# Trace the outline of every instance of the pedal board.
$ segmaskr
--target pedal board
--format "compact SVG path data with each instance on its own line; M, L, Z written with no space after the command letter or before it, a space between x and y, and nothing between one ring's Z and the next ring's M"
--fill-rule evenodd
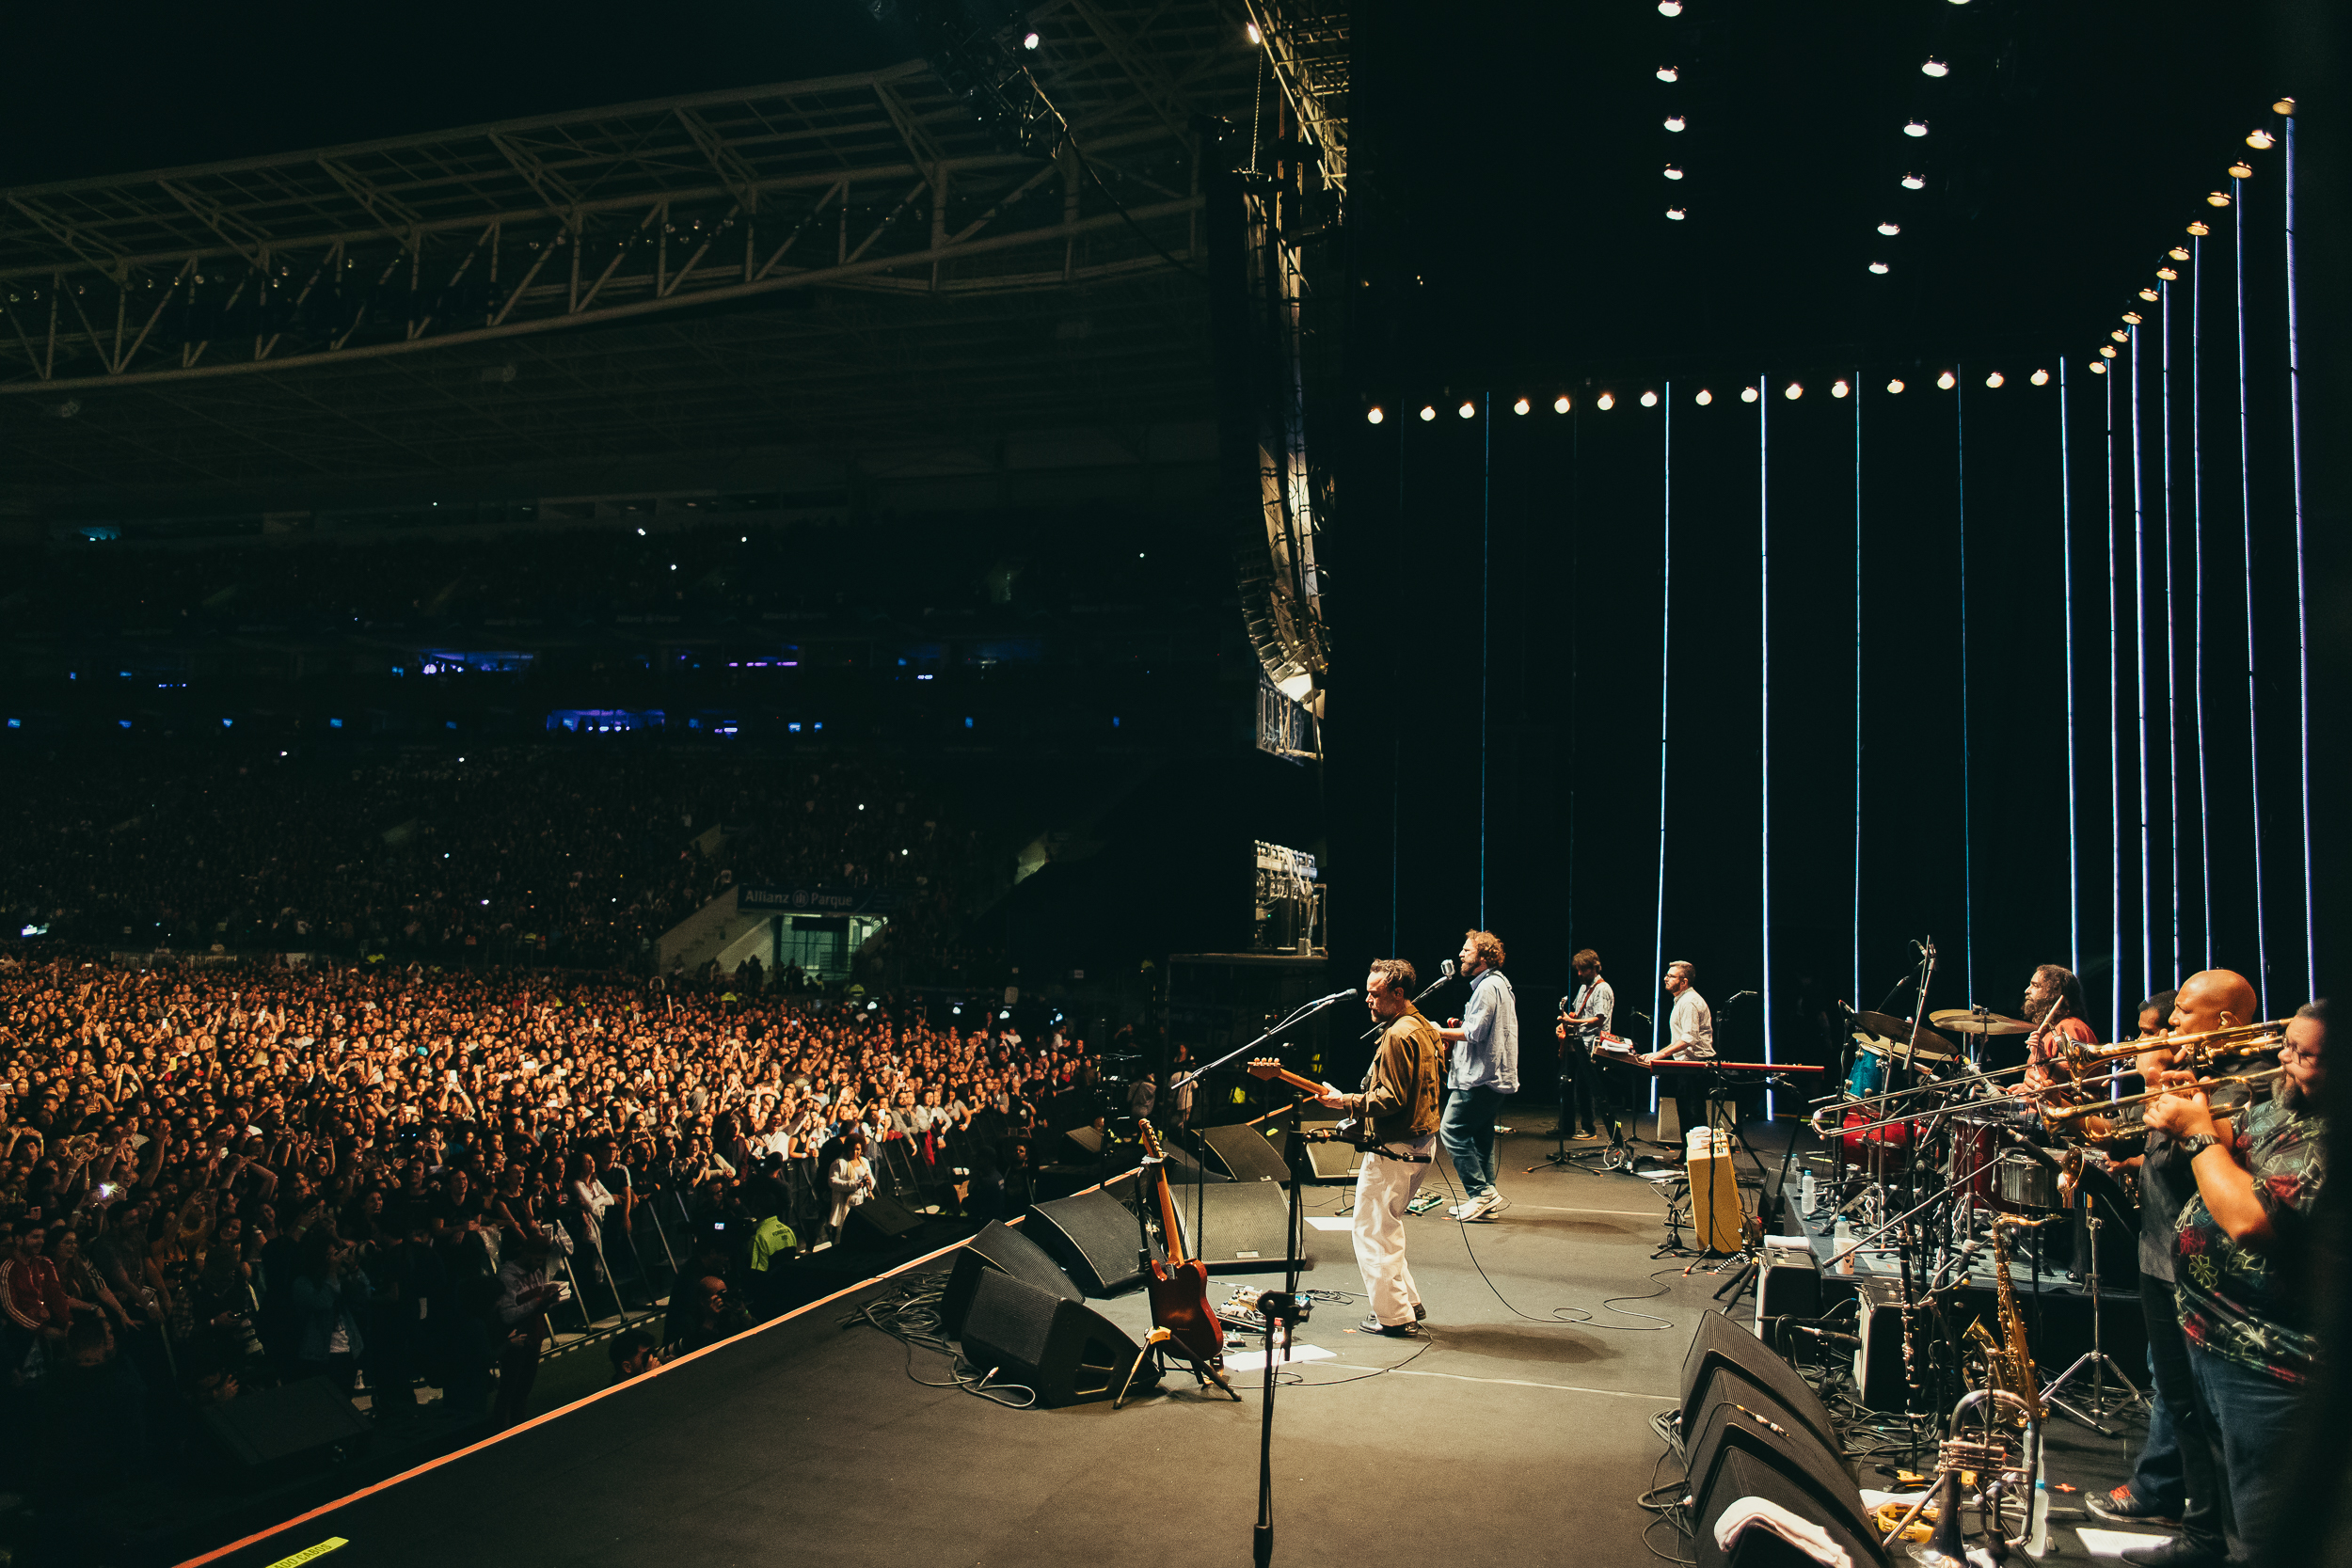
M1445 1199L1442 1194L1425 1193L1415 1196L1407 1205L1407 1212L1413 1214L1424 1213L1444 1204Z

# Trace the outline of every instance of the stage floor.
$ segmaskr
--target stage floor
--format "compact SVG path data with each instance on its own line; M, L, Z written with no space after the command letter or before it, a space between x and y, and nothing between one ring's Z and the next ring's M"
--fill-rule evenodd
M755 1564L767 1562L1148 1565L1248 1560L1255 1513L1261 1392L1256 1375L1237 1371L1238 1404L1178 1373L1126 1409L1018 1410L914 1380L947 1378L945 1358L909 1349L853 1316L860 1303L902 1288L903 1276L818 1307L199 1560L262 1568L334 1539L333 1568L376 1563ZM1502 1148L1508 1209L1493 1223L1461 1226L1437 1210L1408 1221L1409 1255L1430 1315L1425 1341L1393 1340L1352 1332L1364 1305L1322 1303L1300 1340L1331 1351L1278 1393L1273 1452L1279 1561L1646 1562L1638 1494L1670 1474L1649 1419L1676 1402L1681 1358L1719 1278L1652 1255L1664 1236L1664 1198L1645 1180L1578 1170L1521 1173L1551 1146L1532 1136L1507 1136ZM1310 1289L1361 1292L1344 1230L1309 1227ZM2095 1440L2059 1481L2112 1485L2122 1446ZM1132 1333L1148 1324L1148 1305L1137 1293L1097 1306ZM1346 1190L1310 1189L1310 1216L1331 1218ZM1649 1541L1670 1560L1689 1552L1662 1524Z

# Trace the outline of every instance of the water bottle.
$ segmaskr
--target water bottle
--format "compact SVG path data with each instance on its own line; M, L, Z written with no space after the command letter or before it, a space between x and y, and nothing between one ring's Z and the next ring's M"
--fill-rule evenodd
M1816 1211L1816 1180L1814 1172L1808 1168L1801 1172L1800 1197L1800 1212L1810 1214Z
M2046 1472L2038 1453L2031 1506L2029 1528L2025 1549L2028 1556L2037 1559L2044 1557L2049 1549L2048 1513L2049 1497Z
M1854 1273L1854 1261L1851 1250L1854 1242L1851 1222L1841 1215L1835 1221L1833 1228L1833 1256L1837 1258L1836 1270L1841 1275Z

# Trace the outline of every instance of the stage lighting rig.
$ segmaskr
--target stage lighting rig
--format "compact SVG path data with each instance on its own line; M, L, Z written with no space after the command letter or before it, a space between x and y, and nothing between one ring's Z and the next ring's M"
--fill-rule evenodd
M960 0L924 0L918 18L927 61L945 84L961 97L1007 150L1041 159L1052 158L1069 134L1067 122L1040 87L1021 54L1036 52L1040 36L1025 27L1019 10L983 11L979 22Z

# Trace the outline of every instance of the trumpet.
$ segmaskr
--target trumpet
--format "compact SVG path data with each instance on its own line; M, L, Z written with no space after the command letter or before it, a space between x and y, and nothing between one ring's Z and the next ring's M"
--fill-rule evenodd
M2169 1094L2202 1093L2219 1109L2241 1107L2258 1088L2272 1084L2287 1070L2284 1065L2254 1072L2197 1080L2193 1083L2163 1087L2114 1100L2096 1100L2042 1110L2043 1124L2053 1132L2083 1135L2077 1124L2090 1117L2114 1117L2115 1124L2103 1132L2083 1137L2086 1142L2102 1143L2145 1132L2140 1116L2117 1114L2144 1105ZM2223 1101L2222 1090L2235 1090Z
M2193 1034L2155 1036L2098 1046L2081 1046L2066 1053L2078 1077L2085 1067L2136 1056L2153 1051L2171 1051L2177 1068L2189 1069L2228 1059L2276 1052L2283 1041L2283 1031L2292 1021L2285 1019L2239 1024Z

